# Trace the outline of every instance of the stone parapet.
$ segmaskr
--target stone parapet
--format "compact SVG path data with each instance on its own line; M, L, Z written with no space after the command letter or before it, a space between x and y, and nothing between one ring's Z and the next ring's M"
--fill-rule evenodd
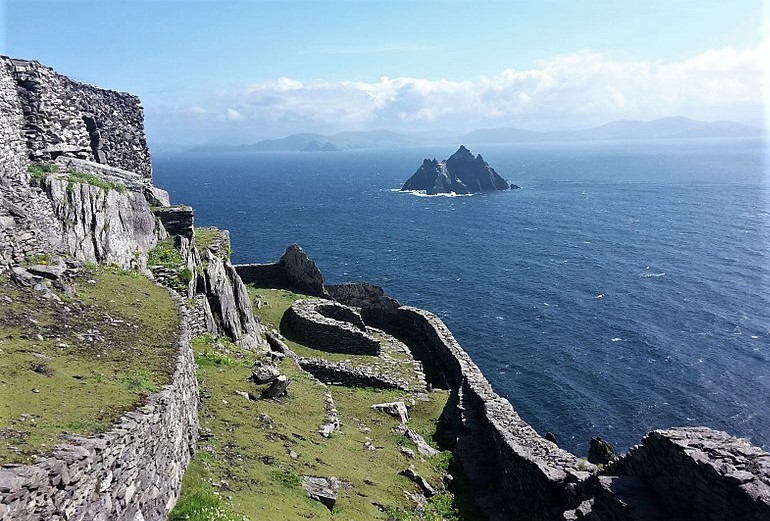
M397 318L388 331L422 352L416 354L423 359L428 373L428 363L442 375L447 388L460 388L467 397L462 407L475 409L474 415L464 414L464 421L473 421L472 430L482 437L491 464L499 489L509 515L514 519L562 520L564 510L572 507L570 495L565 492L569 484L579 484L591 474L581 469L577 457L543 438L519 416L507 400L497 395L479 369L455 339L444 323L435 315L417 308L402 306L397 310Z

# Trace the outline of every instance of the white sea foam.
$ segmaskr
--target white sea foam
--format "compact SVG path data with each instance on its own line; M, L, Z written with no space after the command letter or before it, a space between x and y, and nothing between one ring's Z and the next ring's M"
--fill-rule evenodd
M616 337L615 337L611 339L611 342L617 342L622 341L622 338Z
M476 194L458 194L454 192L446 193L431 194L427 194L425 190L409 190L391 189L391 191L403 193L419 197L470 197Z
M665 276L667 274L664 272L657 273L651 272L643 272L645 273L640 274L640 278L653 278Z

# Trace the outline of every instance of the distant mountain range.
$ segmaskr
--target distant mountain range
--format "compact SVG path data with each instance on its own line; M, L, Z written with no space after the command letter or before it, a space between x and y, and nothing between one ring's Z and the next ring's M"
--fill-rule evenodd
M540 132L514 128L479 129L463 135L440 131L430 131L418 133L403 133L388 131L351 131L327 135L311 133L294 134L280 139L263 140L253 144L232 146L200 146L188 150L191 152L260 151L304 151L308 152L335 151L353 149L464 143L473 145L482 144L498 144L543 141L641 139L723 138L730 137L752 137L765 135L761 120L753 121L749 124L726 121L705 122L683 117L670 117L649 121L627 120L614 121L597 127L573 131Z

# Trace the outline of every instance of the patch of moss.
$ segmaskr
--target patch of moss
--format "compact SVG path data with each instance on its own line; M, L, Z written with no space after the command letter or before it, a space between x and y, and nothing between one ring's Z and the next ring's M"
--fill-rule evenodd
M175 353L174 342L178 318L175 306L168 293L137 273L111 268L89 267L88 272L74 282L77 297L46 300L30 288L17 288L5 278L0 278L0 463L28 463L50 450L64 433L87 435L106 429L124 412L140 405L147 396L169 382Z
M51 174L59 172L59 166L53 163L43 163L41 164L35 164L27 166L27 170L30 175L30 183L34 183L45 178L46 177Z
M125 185L119 182L105 180L92 174L73 170L67 178L68 181L67 190L71 191L74 184L86 184L97 187L106 191L114 190L120 193L125 193L126 191Z
M24 266L27 267L38 264L41 265L46 265L50 260L50 255L46 253L35 253L26 255L24 259Z

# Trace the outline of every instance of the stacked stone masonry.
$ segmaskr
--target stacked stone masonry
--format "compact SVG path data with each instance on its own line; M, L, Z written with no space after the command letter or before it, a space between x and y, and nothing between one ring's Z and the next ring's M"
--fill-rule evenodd
M13 76L14 66L10 59L0 57L0 272L20 262L29 254L42 251L59 250L58 240L61 236L61 226L54 216L50 203L40 190L30 187L27 182L28 153L25 140L22 132L25 122L21 103Z
M114 166L137 173L146 178L152 178L149 152L143 128L143 111L138 97L125 93L102 89L74 81L37 62L0 57L4 68L10 75L15 86L17 103L23 116L21 133L28 158L33 161L51 161L60 156L74 157Z
M198 426L198 390L190 337L186 321L186 310L182 299L175 295L180 321L177 342L177 358L171 382L159 392L149 397L146 404L135 411L125 413L108 432L87 438L74 438L56 448L52 455L33 465L0 468L0 521L72 520L105 521L147 521L165 519L177 500L183 474L196 446Z
M590 474L580 469L577 457L539 436L535 430L520 418L509 402L495 393L482 373L460 346L440 319L431 313L417 308L401 306L391 321L390 333L412 345L419 344L423 356L441 369L449 388L460 388L468 398L468 404L478 412L476 419L479 433L483 436L491 455L500 492L512 519L526 519L563 520L563 512L571 507L569 495L565 493L568 485L581 483Z
M359 313L354 309L329 300L309 299L296 302L285 312L280 326L295 339L300 342L317 349L337 353L372 355L376 356L380 354L380 342L366 333L363 321Z

